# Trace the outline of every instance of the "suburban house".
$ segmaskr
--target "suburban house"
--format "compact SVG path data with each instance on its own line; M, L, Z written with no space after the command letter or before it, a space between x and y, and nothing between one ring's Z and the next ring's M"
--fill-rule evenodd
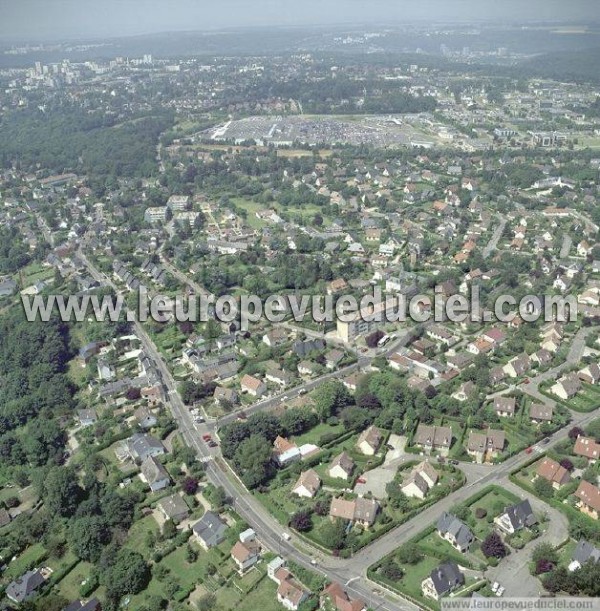
M344 357L344 352L340 350L336 349L332 349L327 353L325 355L325 364L327 368L332 370L335 369L340 362Z
M471 381L467 381L459 386L459 387L452 395L452 397L461 402L463 402L467 400L477 392L477 388L475 384Z
M533 423L551 422L553 417L553 406L540 403L532 403L529 410L530 412L530 418Z
M425 460L414 468L407 479L403 484L401 489L406 496L415 498L424 499L429 490L436 484L439 478L438 474L433 466Z
M35 569L26 572L20 577L11 582L6 588L5 593L8 598L14 603L19 604L33 597L46 580L46 576L43 569Z
M575 396L581 388L581 381L575 373L571 373L561 378L550 388L550 392L562 399L567 400Z
M330 464L328 472L328 475L333 478L345 479L346 480L350 477L355 467L355 464L352 458L344 451L335 457Z
M193 527L192 529L197 540L203 549L208 550L218 545L225 540L225 535L227 526L218 515L211 511L207 511Z
M505 440L505 435L504 431L492 429L488 429L485 433L471 431L467 444L467 452L470 456L474 457L477 463L492 462L504 448Z
M139 427L145 430L154 427L157 423L157 419L155 415L151 412L147 406L142 406L134 412L134 416L137 422Z
M570 563L568 566L568 570L572 572L582 567L586 562L590 561L598 562L600 559L600 550L582 538L578 543L572 554Z
M308 498L313 498L319 490L321 485L321 480L317 473L312 469L301 473L299 478L292 489L292 493L298 496Z
M290 373L279 369L268 369L265 374L265 378L267 381L280 386L283 387L290 385L293 379Z
M562 485L567 484L570 480L570 475L566 468L562 467L559 463L547 457L545 457L538 466L535 477L544 479L552 484L555 489L560 489Z
M594 385L598 384L600 381L600 366L596 363L591 363L586 367L580 370L577 375L579 379L583 382Z
M449 561L441 564L431 572L430 576L425 579L421 584L421 588L424 596L437 600L453 591L458 587L464 584L465 580L464 576L456 563Z
M274 347L279 346L283 344L287 341L287 334L285 330L279 327L277 327L270 330L263 336L262 340L266 345L270 347Z
M214 400L218 403L226 402L232 405L236 405L239 399L238 394L234 389L218 386L215 389L213 396Z
M162 499L158 502L157 507L164 516L166 520L171 520L176 524L180 523L188 517L190 510L187 504L179 493L174 494Z
M582 479L575 493L575 497L578 499L577 506L581 512L597 520L600 515L600 489L592 484Z
M329 515L333 519L338 518L363 525L366 529L374 523L379 509L379 504L375 499L358 498L354 500L345 500L341 498L332 498Z
M504 372L511 378L515 378L519 377L523 375L530 369L531 365L530 359L527 354L522 354L510 360L503 368Z
M231 556L238 568L238 572L241 574L257 563L260 557L260 546L256 540L250 540L243 542L238 540L233 547L231 551Z
M516 399L513 397L503 397L502 396L494 398L494 410L497 415L501 417L513 417L515 413L516 403Z
M333 582L324 588L320 596L320 605L321 609L325 609L328 602L331 608L336 611L366 611L367 607L363 601L358 599L352 599L343 588L341 584L337 582Z
M285 608L291 611L297 611L300 605L309 597L309 593L294 577L283 565L271 575L269 572L269 577L278 584L277 593L277 599Z
M265 383L259 379L251 375L245 374L241 380L240 385L242 393L247 393L252 396L259 398L266 392L267 388Z
M153 456L154 457L165 454L166 450L161 441L145 433L136 433L127 441L127 447L130 455L133 460L143 462L148 458Z
M358 449L365 455L374 455L377 451L381 443L383 436L380 430L376 426L371 426L361 433L358 439L357 444Z
M170 477L164 466L154 456L150 456L141 464L141 477L148 485L153 493L154 492L164 489L170 485Z
M79 422L82 427L86 427L91 426L96 423L98 419L96 411L93 409L82 409L77 411L77 415Z
M475 537L469 527L451 513L444 512L437 521L437 530L439 535L450 543L455 548L462 553L466 552L474 541Z
M63 611L101 611L101 604L97 598L93 598L86 602L85 603L80 600L76 600L63 609Z
M450 448L452 440L452 428L443 426L432 426L423 424L419 424L413 440L413 445L422 447L426 452L439 451L442 456L446 456Z
M332 295L348 289L348 285L344 279L339 278L330 282L327 287L327 294Z
M301 452L295 443L291 442L285 438L278 436L274 441L273 445L274 449L274 456L279 466L284 466L293 462L301 459Z
M494 523L504 532L508 534L512 534L524 528L533 526L537 521L530 504L529 500L524 500L507 508L503 514L494 519Z
M589 463L594 464L600 457L600 444L593 438L581 435L576 438L573 451L577 455L582 456L588 459Z

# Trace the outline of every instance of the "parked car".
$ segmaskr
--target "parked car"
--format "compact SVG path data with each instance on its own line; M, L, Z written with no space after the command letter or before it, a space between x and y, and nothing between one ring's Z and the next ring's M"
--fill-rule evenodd
M204 434L203 436L202 434L202 439L207 442L210 440L211 440L211 434Z
M366 484L366 479L361 477L360 476L357 480L357 483L364 484Z
M533 448L532 447L528 447L527 449L526 447L525 453L527 454L531 454L533 452Z

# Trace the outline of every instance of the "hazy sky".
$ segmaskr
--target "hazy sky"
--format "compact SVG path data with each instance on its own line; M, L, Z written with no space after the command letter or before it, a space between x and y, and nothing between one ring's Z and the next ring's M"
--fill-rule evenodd
M178 30L197 30L246 26L285 25L315 25L353 23L400 23L414 20L457 21L486 19L503 20L597 20L600 16L598 0L244 0L0 0L0 39L86 38L129 35Z

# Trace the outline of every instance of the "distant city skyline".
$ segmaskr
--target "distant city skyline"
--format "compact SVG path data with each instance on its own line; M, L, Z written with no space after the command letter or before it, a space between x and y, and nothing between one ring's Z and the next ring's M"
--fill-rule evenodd
M501 21L590 21L598 19L598 6L596 0L574 0L568 3L561 0L531 0L526 3L516 0L497 2L490 0L424 0L418 3L399 0L305 0L301 2L286 0L222 0L215 3L195 0L0 0L0 40L8 41L23 40L37 41L48 40L101 38L140 35L171 31L197 31L242 27L331 25L388 23L392 25L406 22L430 20L434 22L496 20Z

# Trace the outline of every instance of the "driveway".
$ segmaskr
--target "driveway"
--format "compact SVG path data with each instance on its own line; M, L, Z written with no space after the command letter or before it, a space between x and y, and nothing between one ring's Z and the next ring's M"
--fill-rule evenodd
M354 492L362 497L369 492L377 499L383 499L387 498L386 485L393 480L399 466L403 463L415 458L415 456L405 454L404 450L406 443L406 437L391 434L387 443L392 449L387 450L386 456L383 464L379 467L364 473L361 477L367 483L357 483L354 488Z
M541 543L549 543L555 546L563 542L568 536L568 522L565 515L535 497L525 494L522 489L510 482L505 482L503 487L522 498L527 498L530 502L534 511L537 515L546 514L549 520L545 525L546 529L542 535L527 544L520 550L513 550L509 556L501 561L497 567L488 568L486 575L491 584L495 581L505 587L505 596L512 597L518 597L539 596L542 588L538 579L530 574L528 565L531 559L531 554L534 548Z

